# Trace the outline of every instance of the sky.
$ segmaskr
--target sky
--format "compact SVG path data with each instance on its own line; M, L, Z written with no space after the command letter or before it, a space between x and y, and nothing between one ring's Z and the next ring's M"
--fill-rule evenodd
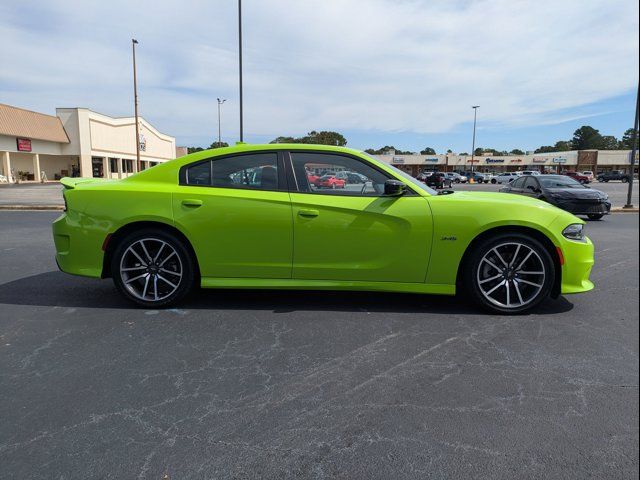
M479 105L476 146L528 150L572 137L573 131L584 124L619 138L633 123L638 82L638 0L243 0L244 120L245 142L264 143L278 136L300 136L312 130L335 130L346 136L349 146L361 149L388 145L415 152L429 145L440 153L471 151L474 105ZM217 98L227 99L222 108L222 137L231 144L239 137L237 0L126 1L62 0L0 2L0 102L53 115L56 107L84 107L113 116L133 115L131 38L137 38L138 81L140 114L162 132L175 136L178 145L207 146L217 139Z

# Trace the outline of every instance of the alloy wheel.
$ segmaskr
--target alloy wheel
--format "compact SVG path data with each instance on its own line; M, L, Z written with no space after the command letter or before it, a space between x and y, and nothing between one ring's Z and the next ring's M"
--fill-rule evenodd
M500 244L490 249L482 258L478 266L476 277L477 284L481 293L487 301L502 308L513 309L525 306L533 302L538 296L545 284L546 274L545 264L540 256L531 246L517 242L509 242Z
M174 247L167 242L161 239L149 237L135 241L125 250L120 260L120 275L123 285L134 297L147 302L156 302L164 300L178 290L183 276L183 267L181 259Z

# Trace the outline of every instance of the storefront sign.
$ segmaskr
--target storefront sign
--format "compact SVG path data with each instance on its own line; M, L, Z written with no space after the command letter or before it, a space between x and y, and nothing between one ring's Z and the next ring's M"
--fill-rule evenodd
M425 158L425 162L437 163L438 162L438 158Z
M533 159L533 163L546 163L547 159L548 158L540 157L534 157Z
M30 139L22 138L17 138L17 150L23 152L31 152L32 150L31 140Z
M522 159L518 158L519 159L513 159L509 161L512 163L522 163L523 161Z
M554 157L553 159L553 163L558 164L565 164L567 161L567 159L563 157Z
M404 164L404 158L402 157L393 157L392 159L392 163L395 164Z
M140 134L139 139L139 150L144 152L145 150L146 152L146 139L144 135L142 134Z
M477 159L471 159L467 160L467 163L476 164L474 163L478 163L481 162Z
M485 162L488 164L504 163L505 160L504 159L500 159L486 158Z

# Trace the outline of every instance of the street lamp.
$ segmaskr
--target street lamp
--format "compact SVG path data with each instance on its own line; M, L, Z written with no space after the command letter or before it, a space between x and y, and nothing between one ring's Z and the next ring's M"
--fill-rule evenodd
M238 0L238 17L239 59L239 100L240 136L240 142L243 142L243 79L242 56L242 5L241 0Z
M139 127L138 106L137 83L136 62L136 46L139 42L135 39L132 39L133 67L134 98L135 124L135 133L136 137L135 142L136 148L137 172L141 172L140 147Z
M477 112L477 108L479 108L479 105L472 106L473 110L474 108L474 115L473 134L471 160L471 172L475 171L474 170L474 158L475 148L476 128Z
M640 90L640 83L639 83L637 95L636 100L636 108L634 124L634 128L632 134L632 147L630 163L630 176L628 185L628 189L627 202L624 206L624 208L633 208L632 201L632 195L634 179L635 156L636 156L638 140L639 116L639 110L640 102L639 104Z
M217 98L218 110L218 147L221 147L221 105L226 102L226 99L223 99Z

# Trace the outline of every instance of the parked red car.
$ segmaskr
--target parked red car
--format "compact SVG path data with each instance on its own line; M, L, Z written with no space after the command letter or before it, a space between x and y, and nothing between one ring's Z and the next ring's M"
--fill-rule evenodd
M315 180L314 185L318 188L333 188L331 189L340 188L345 188L345 181L341 179L337 178L333 175L325 175Z
M312 173L307 173L307 177L310 184L315 184L316 181L320 178L319 176Z
M572 171L566 171L562 174L568 176L583 184L587 184L591 182L590 181L589 177L578 172Z

